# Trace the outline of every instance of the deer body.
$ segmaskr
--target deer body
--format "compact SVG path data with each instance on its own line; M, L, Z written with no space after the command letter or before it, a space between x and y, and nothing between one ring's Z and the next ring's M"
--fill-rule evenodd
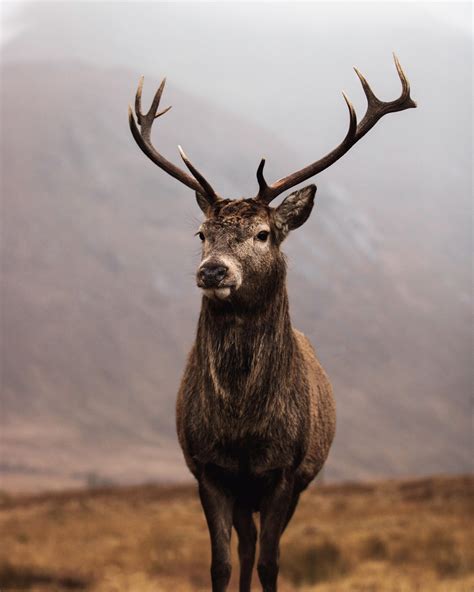
M214 464L234 475L242 474L246 477L264 475L266 471L285 470L295 471L295 491L304 489L319 471L326 460L335 430L335 410L330 383L316 358L313 348L305 336L291 327L285 286L281 286L270 306L262 311L240 313L228 305L204 299L198 327L196 343L191 351L178 396L177 409L177 422L178 434L188 467L197 478L208 463Z
M286 286L286 263L280 248L287 235L305 222L312 211L316 189L313 184L289 195L275 209L269 205L277 196L328 167L342 156L386 114L417 106L410 96L409 84L396 57L395 63L402 85L402 93L396 101L382 102L374 94L364 77L356 69L368 101L367 111L359 124L352 105L344 94L350 116L349 130L341 144L321 159L269 185L263 177L264 159L257 169L259 192L255 198L233 200L221 199L180 148L181 156L191 175L176 166L156 151L151 142L151 128L154 120L170 108L157 113L164 85L160 85L148 114L141 111L142 80L135 98L136 122L130 107L129 120L132 133L140 148L154 163L195 191L198 204L206 217L197 234L202 242L202 258L195 278L203 294L196 339L188 360L177 399L177 432L187 465L198 482L200 498L209 528L212 554L211 575L213 592L226 592L231 574L230 539L233 526L239 536L240 592L250 592L257 536L253 513L260 512L259 555L257 569L264 592L276 592L280 538L296 507L299 496L321 469L328 455L335 431L335 408L331 386L307 337L291 327Z
M335 408L330 384L308 340L291 326L286 285L286 263L279 247L287 232L287 225L297 226L306 220L312 208L316 188L311 186L290 196L291 207L287 212L283 205L275 210L255 200L222 200L211 209L201 202L206 213L206 220L201 227L203 254L196 280L204 292L196 339L187 364L177 402L177 431L187 464L199 483L200 494L213 542L213 590L225 591L230 575L230 534L233 525L238 532L241 561L241 591L248 592L255 553L255 528L252 513L261 512L261 551L258 568L264 590L272 590L276 587L278 545L279 539L295 508L300 494L317 474L326 460L335 431Z
M261 523L262 535L278 526L268 539L262 538L259 571L263 584L276 585L277 570L275 544L295 509L300 492L308 485L324 464L333 438L335 426L335 408L330 384L307 339L291 328L285 292L284 288L274 304L260 319L248 314L243 318L231 310L216 309L209 301L203 303L196 343L191 351L178 396L177 411L178 436L189 468L200 484L200 493L204 507L209 507L207 518L219 546L215 553L213 576L216 590L224 590L230 575L230 530L233 525L239 534L239 552L241 559L241 591L249 591L252 567L254 563L256 531L252 515L270 502L276 488L281 488L286 494L273 505L271 515L267 512ZM269 559L265 564L265 553Z

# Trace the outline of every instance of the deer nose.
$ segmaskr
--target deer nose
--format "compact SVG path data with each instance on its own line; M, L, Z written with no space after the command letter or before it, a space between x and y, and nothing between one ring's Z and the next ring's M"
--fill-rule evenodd
M220 264L209 262L200 267L198 274L198 282L201 287L208 288L217 287L227 274L228 268L227 266Z

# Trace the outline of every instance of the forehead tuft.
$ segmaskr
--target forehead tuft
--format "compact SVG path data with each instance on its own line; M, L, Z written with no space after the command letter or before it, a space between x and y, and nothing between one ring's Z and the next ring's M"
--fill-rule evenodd
M223 200L217 203L212 209L209 219L216 222L228 225L248 223L256 219L265 220L269 220L271 208L268 205L253 199Z

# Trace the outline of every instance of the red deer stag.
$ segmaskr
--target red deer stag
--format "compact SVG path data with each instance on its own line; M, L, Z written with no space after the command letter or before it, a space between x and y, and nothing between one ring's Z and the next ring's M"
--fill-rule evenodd
M416 107L410 96L409 83L398 61L393 57L403 89L398 100L384 102L378 99L361 73L356 69L368 102L366 113L359 124L353 106L344 93L350 116L349 130L341 144L321 159L269 185L263 175L265 160L261 161L257 171L259 190L254 198L232 200L221 198L179 147L180 155L191 175L170 162L153 147L150 135L153 122L170 108L157 113L165 81L161 83L147 114L141 111L142 77L135 98L135 119L129 107L129 122L132 133L141 150L158 166L196 192L197 203L206 217L197 233L202 243L202 260L197 271L197 284L202 290L203 296L195 343L189 356L177 399L177 431L187 465L198 482L201 502L209 528L212 552L211 575L213 592L225 592L231 573L230 539L233 525L238 534L240 566L240 592L249 592L255 555L257 533L253 518L253 512L260 512L260 552L257 569L264 592L276 592L280 538L296 507L300 494L320 471L327 457L335 431L335 408L331 386L308 339L291 326L286 285L286 264L280 247L289 232L301 226L311 214L316 190L315 184L295 191L274 208L269 205L277 196L327 168L341 157L386 114Z

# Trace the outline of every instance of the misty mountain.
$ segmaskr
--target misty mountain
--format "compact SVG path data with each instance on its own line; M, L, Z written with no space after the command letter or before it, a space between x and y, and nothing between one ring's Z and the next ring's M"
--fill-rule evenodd
M183 479L187 475L174 432L174 400L186 354L193 338L200 296L193 282L200 249L194 234L201 218L192 192L160 171L137 148L128 129L125 110L135 91L137 73L121 68L100 68L72 61L31 63L8 61L2 68L3 181L2 334L2 484L11 487L39 487L79 483L94 476L121 482ZM393 225L394 206L369 186L352 191L346 183L326 174L310 221L287 239L290 303L294 324L311 338L333 382L338 406L337 438L327 467L327 477L348 478L470 470L469 361L470 344L468 275L462 234L442 212L443 205L434 193L428 216L423 200L401 195L403 209ZM295 157L291 150L270 132L183 89L170 85L163 96L163 106L173 105L172 111L155 123L154 142L171 159L179 142L203 173L212 166L213 186L248 186L263 149L271 146L275 170L286 170ZM417 176L416 161L404 169L398 188L404 192ZM399 231L400 217L417 221L417 234L409 239ZM144 102L149 101L159 81L146 76Z
M137 75L121 70L100 71L76 63L53 65L6 65L1 78L6 90L2 107L5 150L3 187L4 213L2 305L2 397L3 407L2 442L4 469L9 473L42 473L82 477L92 471L119 479L175 479L186 473L174 437L174 397L187 350L191 344L200 298L193 278L200 248L195 233L200 216L193 193L164 175L138 151L127 126L127 104L133 95ZM246 155L249 146L261 139L278 146L272 135L170 86L165 97L172 100L176 110L157 124L156 139L164 153L176 152L177 136L185 147L194 143L202 161L231 134L240 157L238 163L227 160L222 175L232 177L255 166ZM21 118L11 117L11 109L25 113Z

